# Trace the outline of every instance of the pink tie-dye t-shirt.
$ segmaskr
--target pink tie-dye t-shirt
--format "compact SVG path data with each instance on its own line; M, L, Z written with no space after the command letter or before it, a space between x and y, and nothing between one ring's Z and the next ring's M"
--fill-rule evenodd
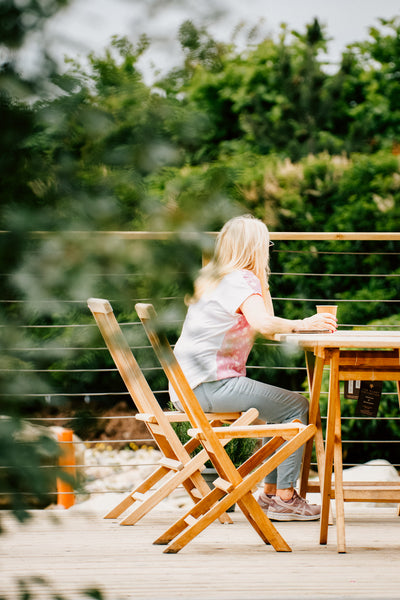
M250 296L255 294L261 295L261 285L259 280L252 272L245 270L239 270L226 275L212 291L203 295L199 301L189 307L180 338L175 347L174 353L184 372L191 387L194 388L201 383L245 375L247 359L253 344L254 332L243 315L237 312L242 303Z

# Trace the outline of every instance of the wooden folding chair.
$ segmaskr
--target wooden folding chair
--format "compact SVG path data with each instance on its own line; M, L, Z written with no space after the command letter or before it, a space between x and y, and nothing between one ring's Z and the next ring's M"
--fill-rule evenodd
M266 544L270 544L278 551L291 551L289 546L279 533L263 511L254 497L252 491L265 476L272 471L315 434L316 429L314 425L304 425L298 421L286 424L242 425L238 423L221 427L212 427L184 375L165 336L157 332L156 314L152 304L136 304L135 308L143 324L151 344L193 427L188 433L194 439L199 440L208 454L217 471L219 476L214 482L214 488L153 543L167 545L165 553L176 553L230 507L234 502L238 505L252 526ZM224 449L224 440L235 438L271 438L237 469Z
M151 390L121 330L109 302L104 299L90 298L88 304L106 344L139 413L135 415L138 420L144 421L149 431L163 454L158 467L146 480L141 483L110 511L103 517L117 519L134 504L134 509L119 523L125 525L133 525L181 484L195 503L211 490L200 473L209 457L204 449L192 458L191 453L200 445L198 440L192 438L183 446L170 423L188 420L187 415L178 411L163 411ZM239 418L241 423L249 423L257 418L258 412L253 410L243 414L237 412L212 414L207 415L213 425L220 425L234 421ZM233 523L228 514L219 515L220 522Z

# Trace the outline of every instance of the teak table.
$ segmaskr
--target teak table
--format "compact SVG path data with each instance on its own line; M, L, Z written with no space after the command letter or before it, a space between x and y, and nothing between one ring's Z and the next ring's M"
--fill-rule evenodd
M275 335L275 340L303 347L305 352L310 394L309 422L317 426L315 441L319 480L319 485L308 481L313 440L309 441L305 447L299 494L305 496L308 491L321 491L322 502L320 528L320 544L327 544L330 499L335 498L336 508L337 548L340 553L346 553L344 513L344 501L377 502L400 502L400 485L395 483L373 482L343 483L343 473L341 423L340 381L396 381L398 397L400 402L400 331L337 331L333 333L300 333ZM324 366L329 366L330 372L325 447L321 425L319 401ZM332 484L332 471L334 467L334 484Z

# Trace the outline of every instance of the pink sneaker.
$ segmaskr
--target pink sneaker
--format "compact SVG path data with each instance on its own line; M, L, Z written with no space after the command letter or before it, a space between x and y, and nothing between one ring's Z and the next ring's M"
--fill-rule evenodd
M301 521L316 520L320 518L321 507L319 505L311 504L301 497L294 491L293 497L287 501L282 500L279 496L274 496L271 500L267 515L271 520L282 521L289 521L296 520Z
M258 503L266 514L271 504L272 498L274 498L274 496L268 494L268 495L263 492L261 492L258 497L257 501Z

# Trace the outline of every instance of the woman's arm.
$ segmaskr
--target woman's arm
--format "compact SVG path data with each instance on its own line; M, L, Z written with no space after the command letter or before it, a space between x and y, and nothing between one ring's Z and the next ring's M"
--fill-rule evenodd
M298 320L293 320L277 317L273 315L273 308L271 315L267 310L263 300L260 295L255 294L248 297L240 306L240 310L245 317L251 327L262 335L269 336L278 333L283 333L300 332L303 330L320 330L327 329L332 332L336 330L337 326L337 321L335 317L328 313L318 313L306 318Z
M274 309L271 295L269 289L269 285L268 287L266 296L266 300L265 304L267 312L270 316L274 316Z

